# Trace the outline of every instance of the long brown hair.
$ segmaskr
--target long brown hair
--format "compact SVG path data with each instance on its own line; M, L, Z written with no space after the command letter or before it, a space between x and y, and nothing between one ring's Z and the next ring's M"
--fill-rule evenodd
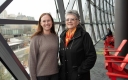
M52 21L52 26L50 31L52 32L50 33L56 34L55 29L54 21L50 13L43 13L40 17L38 22L38 26L37 31L30 37L32 38L37 35L41 35L43 33L43 29L40 23L41 23L41 18L45 15L49 15Z

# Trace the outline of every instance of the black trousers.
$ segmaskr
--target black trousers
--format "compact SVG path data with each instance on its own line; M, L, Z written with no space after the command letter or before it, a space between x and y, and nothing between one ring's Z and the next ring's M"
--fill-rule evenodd
M45 76L37 76L37 80L58 80L58 73L56 74Z

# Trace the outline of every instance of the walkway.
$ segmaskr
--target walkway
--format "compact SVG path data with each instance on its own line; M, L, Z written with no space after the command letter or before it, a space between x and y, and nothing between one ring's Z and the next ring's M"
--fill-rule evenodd
M103 49L103 41L101 40L95 47L95 48L97 52L97 60L95 65L91 70L91 80L110 80L106 74L106 71L104 67L104 62Z

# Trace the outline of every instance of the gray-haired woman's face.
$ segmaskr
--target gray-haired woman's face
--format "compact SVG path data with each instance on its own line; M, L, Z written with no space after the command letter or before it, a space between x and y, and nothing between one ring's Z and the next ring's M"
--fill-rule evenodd
M75 15L71 14L67 14L65 17L66 19L65 18L66 22L65 20L66 24L66 26L69 30L70 29L77 27L77 26L79 23L79 21Z

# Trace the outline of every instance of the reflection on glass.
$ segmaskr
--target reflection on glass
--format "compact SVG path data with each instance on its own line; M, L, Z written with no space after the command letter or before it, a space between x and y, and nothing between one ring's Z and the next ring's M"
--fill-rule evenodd
M56 18L56 14L57 16L56 12L56 8L54 0L37 0L39 1L33 0L14 0L7 6L6 10L8 14L7 17L7 18L11 19L26 20L38 20L40 15L41 15L41 14L46 12L51 13L51 14L55 20Z
M15 80L13 77L3 64L0 62L0 80Z
M0 0L0 7L5 1L7 0Z

